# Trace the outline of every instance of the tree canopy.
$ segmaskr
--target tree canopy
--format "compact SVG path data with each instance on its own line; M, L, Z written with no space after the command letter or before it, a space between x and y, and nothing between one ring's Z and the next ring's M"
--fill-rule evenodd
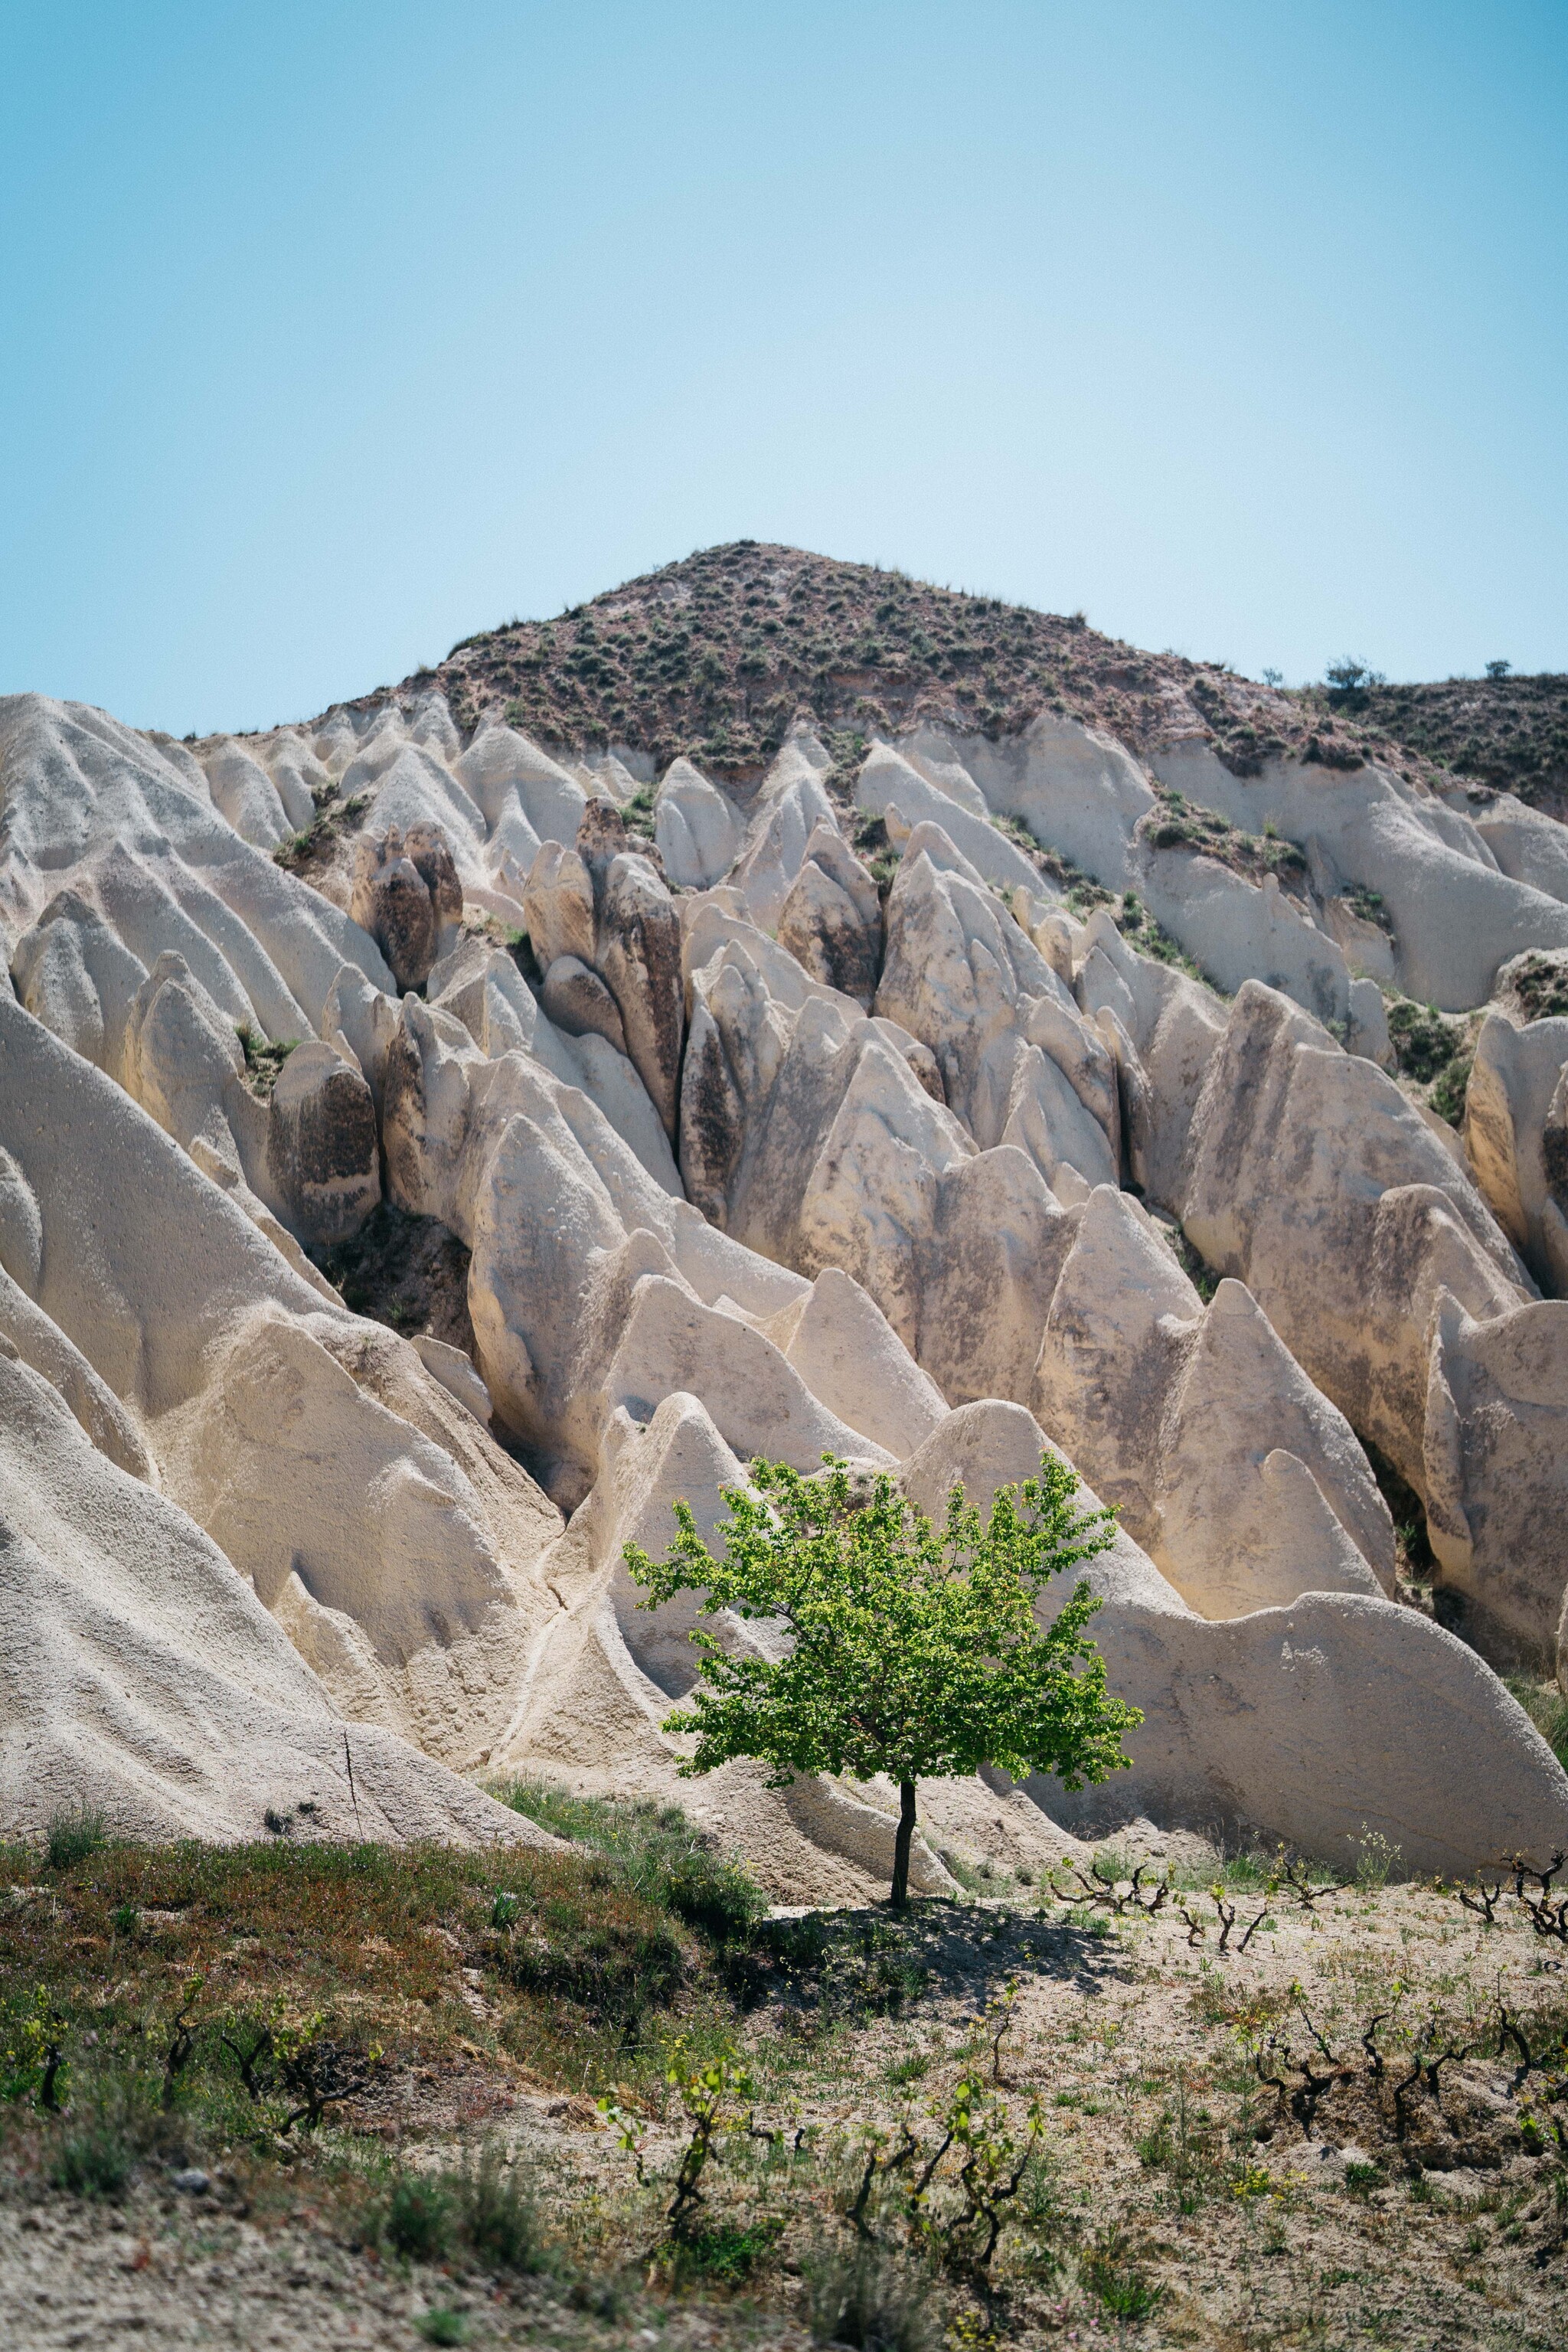
M813 1475L760 1459L750 1465L751 1487L726 1488L721 1559L700 1539L689 1505L676 1502L678 1534L662 1561L628 1544L625 1562L654 1608L684 1590L704 1594L701 1612L775 1621L789 1637L786 1654L773 1658L700 1626L690 1636L700 1655L699 1687L664 1727L697 1737L682 1774L703 1774L740 1756L766 1761L772 1786L810 1771L889 1776L901 1790L891 1899L904 1903L919 1780L970 1773L987 1762L1019 1777L1049 1771L1073 1790L1128 1763L1119 1742L1142 1717L1107 1691L1104 1662L1083 1629L1100 1603L1081 1579L1047 1625L1038 1624L1035 1604L1047 1582L1103 1551L1114 1538L1114 1514L1076 1507L1077 1476L1062 1459L1046 1454L1037 1477L997 1491L985 1521L954 1485L940 1531L885 1474L866 1484L833 1457Z

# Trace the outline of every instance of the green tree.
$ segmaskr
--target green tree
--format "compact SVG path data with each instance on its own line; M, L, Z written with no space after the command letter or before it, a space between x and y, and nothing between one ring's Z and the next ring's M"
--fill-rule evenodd
M731 1649L702 1627L689 1636L701 1655L698 1690L664 1727L698 1738L683 1775L703 1774L739 1756L764 1759L776 1787L801 1772L887 1773L900 1788L891 1904L905 1906L918 1781L994 1765L1018 1777L1049 1770L1072 1790L1127 1765L1119 1740L1142 1716L1108 1693L1103 1662L1083 1628L1100 1604L1082 1580L1043 1631L1034 1605L1047 1581L1107 1549L1113 1539L1113 1514L1075 1507L1076 1476L1063 1460L1046 1454L1037 1478L997 1491L985 1524L955 1484L940 1533L884 1474L867 1486L833 1457L812 1477L762 1459L751 1465L752 1488L726 1488L721 1561L702 1543L688 1504L675 1503L679 1532L663 1561L628 1543L625 1563L654 1608L684 1590L705 1595L700 1612L778 1621L792 1639L782 1659Z

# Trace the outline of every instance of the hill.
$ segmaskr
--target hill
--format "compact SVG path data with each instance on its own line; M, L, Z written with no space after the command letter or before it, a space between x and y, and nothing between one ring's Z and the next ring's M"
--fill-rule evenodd
M1143 748L1174 727L1209 731L1241 773L1268 752L1319 743L1353 766L1362 731L1352 718L1311 709L1215 665L1147 653L1090 629L1081 614L1054 615L777 545L742 541L698 552L549 621L518 621L462 641L436 669L405 681L401 692L437 684L463 730L490 709L551 746L622 742L665 764L681 754L727 778L755 775L780 747L798 709L808 707L820 725L872 733L900 732L926 718L995 736L1016 734L1043 710L1070 715Z

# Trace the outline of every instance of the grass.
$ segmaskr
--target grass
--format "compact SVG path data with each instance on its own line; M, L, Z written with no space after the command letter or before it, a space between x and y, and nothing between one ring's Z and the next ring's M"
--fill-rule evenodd
M544 1783L517 1780L496 1790L501 1801L551 1832L606 1859L616 1882L644 1901L666 1910L717 1945L742 1936L767 1910L766 1899L744 1872L723 1859L675 1806L659 1806L648 1801L616 1802L574 1796Z
M1472 1917L1436 1886L1383 1887L1396 1855L1368 1832L1344 1851L1358 1885L1310 1915L1280 1897L1286 1950L1191 1948L1171 1906L1157 1921L1095 1917L1092 1939L1055 1905L922 1901L900 1922L879 1908L763 1918L754 1888L739 1909L696 1907L707 1932L675 1907L689 1870L731 1872L675 1809L582 1801L531 1784L530 1809L573 1838L568 1853L330 1848L308 1836L233 1850L100 1842L53 1865L40 1850L1 1849L0 2078L5 2174L30 2200L79 2200L70 2228L131 2238L147 2231L165 2173L200 2163L211 2189L178 2211L217 2232L244 2207L292 2263L302 2229L397 2292L402 2323L428 2343L551 2338L588 2347L668 2333L740 2347L790 2310L818 2342L903 2351L1084 2339L1193 2341L1194 2295L1217 2297L1215 2329L1257 2289L1248 2340L1294 2341L1264 2256L1310 2257L1325 2283L1362 2280L1394 2309L1414 2274L1441 2276L1483 2214L1507 2319L1556 2288L1552 2170L1456 2208L1371 2193L1415 2176L1384 2114L1338 2090L1315 2127L1379 2159L1310 2183L1252 2063L1266 2036L1297 2037L1297 1974L1329 2046L1354 2067L1366 2014L1386 2006L1392 1972L1410 1982L1407 2025L1384 2032L1389 2055L1411 2048L1431 2002L1506 2075L1489 1989L1497 1981L1537 2054L1554 2049L1568 2020L1521 1920L1486 1931L1486 1967L1472 1984ZM728 2088L698 2198L673 2227L670 2197L696 2112L686 2092L725 2053ZM1215 1882L1236 1900L1266 1888L1279 1857L1236 1837L1223 1860L1172 1874L1206 1916ZM276 2077L289 2051L362 2088L287 2132ZM977 2270L966 2196L1001 2187L1005 2232ZM992 2072L987 2003L1016 1982L1017 2022ZM931 2151L961 2129L915 2206L906 2139ZM1031 2107L1045 2122L1013 2192ZM669 1982L647 1966L648 1937L677 1962ZM57 2108L41 2105L45 2066L58 2047ZM1445 2075L1450 2123L1464 2129L1458 2080ZM626 1956L646 1980L637 2004L626 2001ZM983 2095L954 2102L978 2059ZM1129 1857L1106 1845L1100 1866L1123 1876ZM919 2003L918 2028L881 2021Z
M244 1055L247 1084L251 1093L263 1100L269 1100L285 1063L299 1044L299 1040L272 1041L266 1038L250 1024L238 1024L237 1031Z
M454 2168L397 2170L380 2200L372 2204L367 2216L367 2233L406 2263L443 2263L460 2251L493 2274L533 2275L545 2268L548 2244L532 2179L493 2137Z
M53 2053L65 2102L100 2075L142 2114L149 2104L252 2138L274 2130L307 2097L301 2068L333 2099L375 2098L377 2084L410 2053L447 2062L481 2031L463 1996L470 1979L482 1983L492 2021L483 2035L499 2062L513 2050L574 2068L581 2081L614 2064L626 2033L699 1991L705 1962L679 1921L595 1859L545 1853L333 1845L295 1838L230 1848L102 1843L60 1864L27 1849L0 1849L0 1874L16 1890L0 1914L0 2086L30 2104L38 2098ZM190 2051L165 2081L164 2054L177 2048L181 2008L189 2028ZM476 2176L475 2199L500 2195L497 2180ZM491 2234L513 2228L497 2205ZM497 1896L511 1898L499 1925Z
M107 1843L103 1813L84 1805L69 1811L60 1811L51 1818L46 1832L45 1856L50 1870L66 1870L95 1854Z
M1528 1021L1568 1015L1568 959L1533 951L1524 956L1512 978L1513 992L1524 1010Z
M433 2305L414 2321L415 2327L425 2341L432 2345L447 2347L463 2346L470 2340L471 2324L460 2308L446 2305Z
M931 2275L925 2267L879 2246L820 2241L801 2263L806 2288L806 2315L813 2337L818 2343L865 2347L865 2352L935 2352L943 2340L943 2314Z
M107 2122L95 2122L66 2135L60 2141L48 2166L48 2177L53 2186L82 2197L117 2200L122 2196L135 2166L137 2148L126 2134Z
M1525 1677L1506 1677L1507 1687L1523 1707L1563 1768L1568 1769L1568 1698L1555 1685L1540 1683Z

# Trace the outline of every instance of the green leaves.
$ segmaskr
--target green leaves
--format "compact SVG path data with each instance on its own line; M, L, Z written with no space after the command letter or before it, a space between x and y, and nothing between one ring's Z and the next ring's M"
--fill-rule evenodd
M1047 1583L1104 1550L1113 1539L1113 1514L1076 1507L1071 1467L1047 1454L1037 1477L997 1492L985 1523L955 1484L940 1532L885 1474L867 1484L832 1457L810 1478L782 1464L752 1463L751 1488L727 1489L721 1559L700 1540L689 1506L677 1503L678 1536L661 1562L628 1544L626 1565L655 1607L684 1590L705 1594L701 1614L771 1620L790 1637L786 1655L772 1659L702 1629L691 1636L701 1655L700 1687L665 1728L697 1736L685 1774L704 1773L737 1756L763 1759L776 1786L800 1772L885 1773L897 1782L971 1772L987 1761L1020 1777L1050 1770L1074 1789L1126 1764L1119 1740L1142 1717L1107 1693L1103 1663L1083 1630L1099 1603L1081 1581L1043 1631L1034 1605Z

